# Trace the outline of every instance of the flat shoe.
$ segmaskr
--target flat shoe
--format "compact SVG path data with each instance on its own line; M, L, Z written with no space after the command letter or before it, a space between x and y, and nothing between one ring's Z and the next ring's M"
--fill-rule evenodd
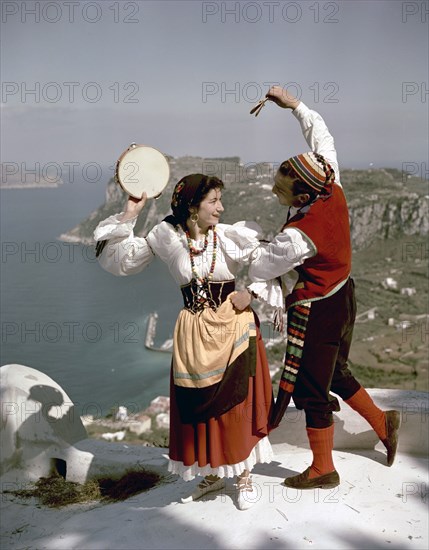
M283 481L285 486L297 489L312 489L316 488L327 489L335 487L340 484L340 478L338 472L335 470L332 472L313 478L309 479L310 467L308 467L305 471L298 475L287 478Z
M237 483L233 485L237 488L237 506L239 510L247 510L253 505L255 501L256 493L255 489L252 484L252 476L246 477L237 477Z
M185 498L181 498L181 503L188 503L197 500L203 496L209 493L218 491L225 488L225 478L220 478L214 481L204 478L199 484L194 492L190 496Z
M390 410L385 412L386 420L386 431L387 435L385 439L382 441L385 446L387 450L387 466L391 466L393 463L395 458L398 445L398 440L399 430L401 423L401 416L399 411L394 410Z

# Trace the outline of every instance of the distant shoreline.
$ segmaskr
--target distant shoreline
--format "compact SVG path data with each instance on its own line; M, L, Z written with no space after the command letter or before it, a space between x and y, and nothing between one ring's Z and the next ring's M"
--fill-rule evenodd
M57 188L61 186L63 182L59 183L51 183L45 182L47 183L39 184L32 184L30 183L26 184L18 183L20 184L2 185L0 183L0 189L25 189L32 188L30 189L41 188Z

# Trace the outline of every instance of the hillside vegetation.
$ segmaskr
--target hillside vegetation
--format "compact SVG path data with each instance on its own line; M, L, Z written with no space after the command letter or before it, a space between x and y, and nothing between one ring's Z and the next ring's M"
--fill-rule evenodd
M354 251L352 274L356 283L358 314L350 359L354 371L366 386L377 387L429 390L428 361L428 257L429 201L428 182L393 169L361 170L345 170L341 171L341 181L349 203L352 243ZM220 177L226 185L223 195L225 210L221 222L232 223L241 220L255 220L261 225L267 239L273 237L285 219L286 211L271 192L276 167L266 163L242 165L237 157L210 159L190 157L169 158L171 176L167 188L159 199L150 201L138 221L135 229L137 234L146 234L154 224L162 220L169 212L171 194L176 182L188 173L203 173ZM93 245L92 233L99 221L122 210L126 197L120 187L112 180L107 184L106 202L85 220L60 238ZM268 352L271 364L281 367L285 344L269 342ZM262 318L270 318L271 312L268 308L255 304ZM245 269L238 284L248 283Z

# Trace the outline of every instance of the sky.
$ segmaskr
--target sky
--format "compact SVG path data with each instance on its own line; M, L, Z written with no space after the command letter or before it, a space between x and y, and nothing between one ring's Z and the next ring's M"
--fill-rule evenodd
M240 156L243 163L278 162L308 149L292 114L271 103L266 105L257 119L248 112L274 82L288 89L310 107L321 113L334 137L341 168L394 167L428 175L428 100L429 2L421 1L235 1L221 2L181 1L1 1L1 162L26 166L75 163L79 170L89 163L111 166L131 142L144 143L173 156Z

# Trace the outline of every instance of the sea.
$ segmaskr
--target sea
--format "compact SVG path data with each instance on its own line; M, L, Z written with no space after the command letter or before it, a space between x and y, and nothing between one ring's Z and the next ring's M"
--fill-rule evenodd
M132 276L116 277L104 271L98 264L93 246L62 242L58 238L88 216L94 209L103 204L106 185L102 183L75 182L51 188L2 189L0 193L1 211L1 365L22 364L45 373L61 386L82 415L104 416L119 405L126 406L129 412L142 411L157 395L169 395L169 376L171 353L151 351L144 346L149 315L157 311L158 317L155 346L173 337L174 321L182 305L180 292L164 264L156 260L143 272Z

